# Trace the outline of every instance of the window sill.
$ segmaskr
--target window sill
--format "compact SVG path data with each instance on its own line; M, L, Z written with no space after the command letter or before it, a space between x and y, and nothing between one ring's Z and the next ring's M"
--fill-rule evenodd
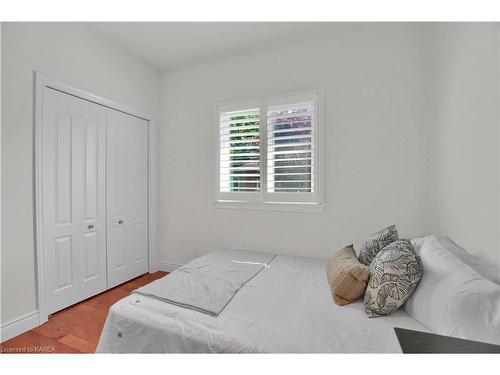
M223 200L216 200L214 203L215 207L221 209L232 209L255 210L273 211L292 212L323 212L327 204L325 203L314 203L292 202L251 202L245 201Z

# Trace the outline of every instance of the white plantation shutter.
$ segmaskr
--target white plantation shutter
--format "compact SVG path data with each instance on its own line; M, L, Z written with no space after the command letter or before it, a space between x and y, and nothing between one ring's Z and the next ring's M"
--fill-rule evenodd
M260 136L260 115L259 108L227 112L220 112L220 140L219 144L220 166L220 192L226 193L235 192L259 192L261 189Z
M292 101L288 104L283 104L267 107L267 192L272 193L315 193L315 146L316 124L315 100L296 103Z
M307 93L262 99L241 104L218 107L218 145L219 149L218 186L217 200L227 202L296 203L322 204L320 192L319 145L320 134L319 121L319 92Z

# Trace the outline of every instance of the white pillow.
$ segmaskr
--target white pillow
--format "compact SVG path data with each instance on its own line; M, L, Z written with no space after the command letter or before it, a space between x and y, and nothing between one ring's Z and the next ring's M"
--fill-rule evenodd
M446 249L448 250L467 264L482 276L491 280L500 285L500 267L492 265L478 257L469 253L464 249L459 246L448 236L443 236L438 238L439 243ZM420 237L412 238L410 241L415 251L419 254L420 248L422 244L429 236L427 237Z
M428 236L426 237L418 237L410 238L410 242L416 253L419 254L422 243L426 240Z
M486 278L490 279L497 283L500 283L500 267L489 264L485 261L478 257L469 253L464 249L457 245L449 236L438 237L440 244L462 260L481 275Z
M495 344L500 344L500 286L492 281L483 277L450 251L441 245L436 236L432 235L425 238L420 244L418 253L422 259L424 267L424 273L419 285L406 303L405 308L408 314L435 333Z

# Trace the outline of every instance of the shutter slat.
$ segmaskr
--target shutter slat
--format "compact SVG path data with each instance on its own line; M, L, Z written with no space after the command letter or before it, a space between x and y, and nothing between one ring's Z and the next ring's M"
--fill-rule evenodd
M229 134L233 134L235 133L230 133L231 131L238 130L254 130L258 131L259 129L259 125L244 125L246 126L230 127L221 127L221 134L227 135Z
M309 166L313 165L313 163L312 159L308 159L293 161L293 160L288 162L287 160L278 159L278 160L274 159L269 161L268 163L270 167L271 166L278 168L289 167L296 166L300 166L304 167L305 166ZM282 163L282 161L287 161L287 163Z
M225 147L220 147L221 150L229 149L232 150L245 150L254 149L258 150L254 153L256 154L259 154L259 146L235 146L237 147L231 146L223 146ZM239 155L236 153L234 154L229 154L232 155Z
M268 137L268 139L273 141L280 140L284 140L303 139L310 139L312 143L313 134L296 134L298 135L282 136L277 135L279 136L273 135L275 136Z
M250 188L254 188L259 185L260 185L260 181L232 181L231 180L230 185L237 185L240 187ZM253 186L247 186L249 185L255 185Z
M251 108L253 109L248 109L235 111L223 112L220 114L221 119L236 119L237 117L246 116L258 115L259 113L259 109L257 108Z
M307 193L311 192L311 190L310 188L306 189L296 188L273 188L274 192L303 192Z
M274 181L274 184L288 185L290 186L285 186L284 188L292 187L291 185L297 184L299 185L303 185L307 183L309 183L312 181L309 179L305 180L280 180ZM306 188L305 185L304 188ZM279 189L279 186L278 187Z
M260 158L260 155L256 153L251 153L251 152L249 153L240 153L232 154L226 153L228 154L223 154L220 156L231 157L253 157ZM229 160L232 161L237 161L235 160ZM257 160L259 160L258 158Z
M303 158L269 158L268 161L273 162L278 161L276 162L283 161L297 161L312 160L312 158L310 157L305 157Z
M258 132L242 132L238 133L233 133L222 135L221 136L221 140L226 140L225 138L245 137L254 136L260 136L260 133Z
M221 119L221 127L226 128L233 128L234 124L234 128L238 128L241 127L236 125L243 124L249 124L249 125L243 125L246 126L255 126L259 123L259 119L258 117L254 117L254 118L241 119L231 120L225 120ZM257 124L250 124L248 123L254 123L256 122Z
M221 188L221 192L258 192L260 191L260 187L252 188L230 187L232 188L228 189L230 188Z
M312 153L313 150L288 150L284 151L269 151L268 154L277 155L297 154L310 153ZM271 149L269 146L268 150Z
M259 147L259 144L260 146L259 140L251 139L253 140L237 140L221 141L221 147L223 148L239 146L248 146ZM256 143L258 144L253 144Z
M296 178L288 180L276 180L272 181L275 185L279 183L297 182L303 183L307 182L311 182L311 180L308 176L308 178ZM276 185L275 187L277 187Z
M250 181L260 181L258 178L261 176L254 174L227 174L225 175L221 175L221 179L228 180L232 180L236 181L236 178L239 177L247 178L251 177L254 179L252 180L247 180Z
M294 178L292 178L292 180L297 179L300 177L307 178L311 175L311 172L303 171L302 172L298 172L282 173L277 173L273 174L273 178L277 176L278 176L281 178L285 178L289 176L294 176Z
M298 121L282 122L277 124L275 123L269 123L268 126L268 132L290 131L295 131L311 129L312 127L308 125L309 126L303 126L298 124L312 123L311 119L306 121ZM285 125L290 125L292 126L286 127L276 128L276 125L282 126Z
M278 114L272 115L274 114L268 114L268 121L271 120L281 120L293 118L300 118L302 119L298 121L304 121L303 117L310 118L312 119L314 116L314 111L310 110L310 111L299 112L282 114Z
M276 141L276 139L272 139L273 143L270 142L273 147L273 148L286 147L291 147L306 146L310 146L312 143L312 139L311 141L297 142L279 143L275 143Z
M221 177L247 177L260 178L260 175L256 173L233 173L229 172L227 173L221 174Z
M229 167L226 169L231 170L242 170L246 171L255 170L260 170L260 168L258 167Z

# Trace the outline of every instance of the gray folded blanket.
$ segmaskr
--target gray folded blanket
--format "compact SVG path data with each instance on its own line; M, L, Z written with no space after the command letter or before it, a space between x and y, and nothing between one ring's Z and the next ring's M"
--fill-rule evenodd
M237 292L249 281L267 267L277 255L272 253L243 250L221 250L193 260L172 273L134 291L134 293L140 294L182 307L202 312L217 317L229 303Z

